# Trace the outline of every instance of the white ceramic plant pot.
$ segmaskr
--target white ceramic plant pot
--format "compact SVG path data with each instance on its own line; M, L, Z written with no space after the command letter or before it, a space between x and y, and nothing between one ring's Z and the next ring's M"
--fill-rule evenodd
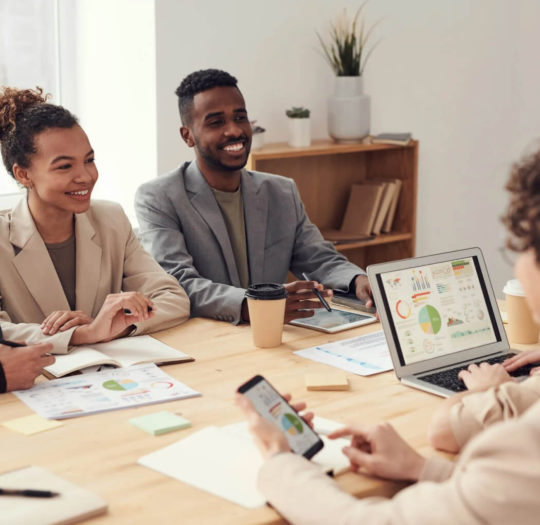
M311 142L310 125L310 118L288 118L289 124L289 135L288 144L292 147L305 147L310 146Z
M259 149L263 147L265 140L265 132L261 132L257 133L253 133L252 136L251 149L256 150L254 149Z
M336 142L358 142L368 135L370 131L370 97L363 94L363 77L339 76L335 80L335 87L334 94L328 98L328 133Z

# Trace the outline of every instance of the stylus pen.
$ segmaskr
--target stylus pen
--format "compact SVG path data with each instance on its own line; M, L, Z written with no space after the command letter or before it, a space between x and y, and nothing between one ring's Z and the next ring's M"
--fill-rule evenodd
M313 291L319 300L323 305L328 312L329 312L333 311L318 289L315 288ZM305 272L302 272L302 276L306 281L310 280Z
M45 490L23 489L0 489L0 495L17 496L29 497L46 498L50 498L55 497L59 495L59 493Z

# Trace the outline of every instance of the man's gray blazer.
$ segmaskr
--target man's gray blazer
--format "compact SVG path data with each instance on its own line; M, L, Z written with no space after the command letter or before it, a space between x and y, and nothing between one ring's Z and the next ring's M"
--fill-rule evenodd
M167 272L174 276L190 297L192 316L203 316L237 323L241 321L241 307L245 291L241 287L234 256L225 223L212 191L194 161L142 185L136 193L135 206L140 227L139 234L144 246ZM270 282L285 283L289 269L298 278L305 271L310 279L317 280L329 288L346 291L354 276L365 273L336 251L330 242L325 241L316 226L311 223L306 214L294 181L288 178L254 171L243 170L241 178L250 278L252 283Z

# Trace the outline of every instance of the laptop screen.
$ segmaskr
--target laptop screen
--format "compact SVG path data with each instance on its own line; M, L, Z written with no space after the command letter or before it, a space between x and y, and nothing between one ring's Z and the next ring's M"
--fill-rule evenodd
M378 282L401 364L407 365L501 341L500 335L477 256L473 256L377 274Z

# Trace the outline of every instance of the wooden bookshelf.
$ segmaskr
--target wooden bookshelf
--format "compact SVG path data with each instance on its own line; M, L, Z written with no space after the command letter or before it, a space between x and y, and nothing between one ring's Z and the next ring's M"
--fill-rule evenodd
M402 179L402 186L392 232L379 235L373 240L335 245L338 250L344 252L350 260L363 267L373 263L410 257L415 255L416 226L418 141L405 146L374 144L336 144L329 140L320 140L305 148L293 148L284 143L268 144L261 149L252 151L247 165L248 169L283 175L295 180L309 217L320 229L336 229L341 226L351 185L355 183L367 182L371 179Z

